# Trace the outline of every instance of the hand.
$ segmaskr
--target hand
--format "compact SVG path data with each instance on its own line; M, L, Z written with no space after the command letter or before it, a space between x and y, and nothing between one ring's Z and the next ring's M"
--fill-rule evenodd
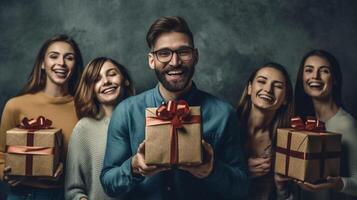
M11 167L7 166L6 168L5 166L4 173L4 180L8 182L7 183L11 186L14 187L18 185L24 181L25 179L25 177L17 176L12 176L7 174L11 171Z
M58 179L63 173L63 164L61 161L58 165L58 166L53 176L54 178Z
M80 200L89 200L85 197L81 197Z
M266 158L254 158L250 157L248 160L248 164L249 170L251 173L253 177L257 177L265 175L271 170L271 159L270 157Z
M329 189L333 189L339 191L344 187L341 177L333 177L329 176L325 179L327 179L327 182L318 184L314 184L306 182L298 181L300 180L295 180L300 187L305 190L311 191L315 191Z
M142 175L143 176L151 176L158 173L162 171L168 170L171 168L167 167L159 166L155 165L151 165L149 166L145 164L145 159L144 161L145 153L145 141L143 141L139 146L137 152L132 159L131 165L133 170L133 173Z
M183 165L185 166L181 166L178 168L187 171L197 178L204 178L210 175L213 169L214 156L214 152L212 146L208 143L207 143L203 140L202 139L202 144L204 148L206 157L203 163L199 165L191 166Z
M281 191L282 190L285 188L286 182L291 180L291 178L278 174L275 174L274 177L276 188Z

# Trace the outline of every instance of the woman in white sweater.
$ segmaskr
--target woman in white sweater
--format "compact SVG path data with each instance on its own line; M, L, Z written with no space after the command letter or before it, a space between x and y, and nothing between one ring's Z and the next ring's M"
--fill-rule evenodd
M107 137L107 130L112 112L115 106L125 98L134 94L134 89L130 78L125 68L120 64L109 58L101 57L93 60L86 66L80 81L75 97L76 112L80 120L76 125L73 131L68 148L67 163L67 168L65 184L65 198L69 200L102 199L100 200L111 199L103 191L99 178L102 167Z
M301 199L325 199L323 200L336 199L340 200L349 199L357 199L357 124L355 119L343 109L341 90L342 86L342 74L337 59L331 54L323 50L313 50L305 55L302 60L300 66L296 81L295 90L295 113L303 118L307 116L315 116L320 120L325 122L327 131L336 132L342 134L341 173L339 177L327 177L327 182L322 184L298 183L302 190L301 195Z

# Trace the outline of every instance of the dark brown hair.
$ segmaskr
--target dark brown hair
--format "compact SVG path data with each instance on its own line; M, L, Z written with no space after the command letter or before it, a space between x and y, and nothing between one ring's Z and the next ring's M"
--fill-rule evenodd
M271 138L274 139L275 135L276 129L280 127L289 127L290 118L293 114L293 90L290 78L287 71L282 65L275 63L266 63L253 71L248 80L245 87L238 104L237 109L237 114L239 119L239 123L243 123L242 124L244 128L247 124L252 104L250 95L248 95L248 87L253 81L258 71L264 68L272 68L277 70L281 72L285 79L286 92L285 96L286 104L281 105L276 112L276 113L272 122L273 124L271 131Z
M332 99L339 107L343 107L342 94L342 75L340 67L337 59L330 53L324 50L317 49L310 51L304 55L300 63L300 64L296 80L295 89L295 110L296 114L304 119L308 116L315 116L315 110L313 105L312 98L306 94L304 90L303 81L303 75L305 63L308 58L312 56L317 56L326 60L330 64L331 74L333 82L332 91Z
M186 22L182 17L176 16L166 16L158 19L152 24L146 36L146 40L149 48L151 49L154 45L157 39L162 33L177 32L186 34L189 37L192 47L194 47L194 42L193 35L188 26Z
M120 97L116 103L118 103L122 100L126 98L135 94L135 90L131 79L125 67L114 60L110 58L102 57L98 57L89 62L85 68L77 89L74 99L76 110L77 115L79 119L86 117L94 118L96 119L101 116L100 104L97 99L94 91L94 87L97 79L100 73L100 71L105 62L110 62L114 64L118 69L123 77L122 85L123 89L121 92ZM128 84L125 84L126 80Z
M46 82L46 75L44 70L41 70L41 66L44 61L45 56L46 52L51 45L56 42L65 42L69 44L73 48L74 52L75 60L75 65L73 73L70 78L68 84L68 90L69 94L74 95L77 86L78 80L81 74L83 67L83 61L81 53L79 48L77 44L73 39L66 35L62 34L60 35L56 35L46 41L41 47L36 57L34 65L27 82L25 86L21 91L20 95L28 93L35 93L45 88Z

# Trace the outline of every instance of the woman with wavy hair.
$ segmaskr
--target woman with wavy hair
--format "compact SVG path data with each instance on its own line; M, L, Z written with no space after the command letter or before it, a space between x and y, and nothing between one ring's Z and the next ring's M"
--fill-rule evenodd
M273 144L275 139L276 131L277 127L288 127L293 107L292 103L293 93L291 82L287 72L282 65L275 63L267 63L255 70L251 75L245 87L237 108L237 112L239 119L240 126L244 132L246 150L248 157L248 166L252 177L251 181L251 191L248 197L250 199L257 199L261 200L274 198L274 175L272 165L273 160L272 155L274 148Z
M90 61L85 68L78 87L75 97L76 112L80 120L74 128L70 141L67 162L67 168L65 188L65 196L67 200L99 199L103 200L111 198L106 195L103 190L99 178L103 162L106 144L108 126L112 112L115 106L123 100L130 96L134 95L134 89L133 84L126 69L120 64L112 59L104 57L100 57Z
M82 57L77 43L72 39L66 35L56 35L45 42L40 49L35 60L35 63L27 83L19 96L12 98L6 103L2 116L0 131L0 180L3 176L3 171L5 174L4 178L11 186L8 198L9 200L21 198L44 199L63 199L63 187L64 183L62 174L63 172L63 165L66 155L66 149L70 135L74 126L78 120L75 111L73 97L76 86L82 70ZM60 159L61 162L53 176L56 180L45 180L34 177L28 177L22 176L20 177L8 176L7 172L11 171L11 166L4 166L4 160L3 153L5 152L6 136L6 131L18 125L24 117L30 118L36 118L40 116L44 116L52 121L53 127L62 129L64 147Z
M341 172L339 177L326 177L326 183L316 184L297 182L303 190L301 194L302 199L357 199L357 124L355 119L347 112L343 109L342 94L342 73L337 59L330 53L324 50L312 50L305 55L302 59L297 76L295 88L295 106L296 114L304 119L308 116L314 116L325 123L327 131L335 132L342 134Z

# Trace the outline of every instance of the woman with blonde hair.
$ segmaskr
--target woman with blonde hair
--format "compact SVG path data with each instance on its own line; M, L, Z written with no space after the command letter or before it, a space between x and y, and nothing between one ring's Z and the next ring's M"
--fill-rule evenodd
M263 65L254 71L249 78L242 95L238 104L237 111L240 125L244 133L246 150L248 158L248 165L251 176L251 191L248 197L250 199L257 199L262 200L267 199L271 199L275 196L274 191L274 175L272 165L273 159L272 157L274 149L274 143L277 127L288 127L293 108L292 102L293 94L292 85L287 72L282 65L275 63L268 63Z
M104 57L100 57L91 61L85 68L78 87L75 97L76 112L80 119L73 131L70 141L67 162L67 168L65 188L65 196L67 200L99 199L103 200L111 198L106 195L103 190L99 178L103 162L106 144L109 121L113 110L118 103L130 96L134 95L134 88L130 77L126 69L120 64L112 59Z
M58 35L51 38L44 43L37 55L34 66L30 75L27 83L19 96L12 98L7 102L3 111L0 130L0 180L3 176L3 171L5 174L4 179L11 185L8 200L23 198L40 199L63 199L63 179L61 175L64 171L63 166L63 162L65 161L67 144L71 133L74 126L78 120L75 111L73 99L74 92L77 84L77 80L80 76L82 69L82 57L77 43L72 39L66 35ZM62 160L53 176L58 180L45 180L34 177L16 177L7 175L12 166L4 166L4 158L6 139L6 131L18 125L24 117L31 118L36 118L40 116L43 116L51 120L53 127L62 129L62 133L64 141L64 146L60 160Z

